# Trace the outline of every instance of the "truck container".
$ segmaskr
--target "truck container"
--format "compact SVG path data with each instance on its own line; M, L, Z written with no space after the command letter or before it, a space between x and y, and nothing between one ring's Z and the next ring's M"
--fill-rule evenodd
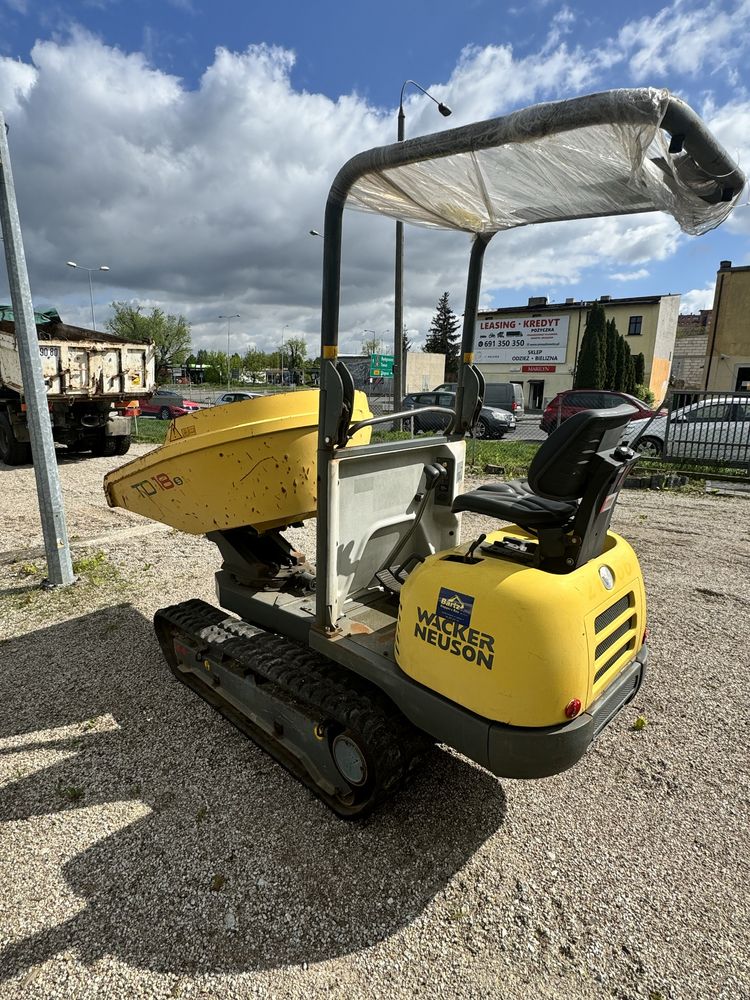
M111 334L64 324L56 310L34 314L54 440L76 453L90 452L94 455L124 455L130 447L131 418L138 413L139 400L150 395L154 385L154 345L149 342L126 341ZM32 461L20 362L12 310L7 306L0 306L0 460L12 466Z

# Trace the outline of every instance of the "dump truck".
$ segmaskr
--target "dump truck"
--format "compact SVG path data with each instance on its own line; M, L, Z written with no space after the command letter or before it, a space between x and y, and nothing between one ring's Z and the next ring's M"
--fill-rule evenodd
M126 454L130 447L131 417L138 413L138 401L153 391L155 371L153 343L127 341L108 333L81 328L64 323L56 309L34 313L54 440L76 453L89 452L96 456ZM9 466L31 462L30 439L13 314L10 306L0 306L0 459Z
M195 598L157 611L153 624L172 674L253 739L342 818L363 817L407 781L435 743L446 745L499 777L533 779L556 775L575 765L641 688L648 661L647 595L637 556L626 539L610 529L618 494L639 455L621 442L634 408L581 410L539 446L525 478L463 490L467 435L475 432L487 388L475 358L483 256L496 233L512 248L514 228L529 224L663 211L694 236L719 226L743 194L745 175L689 106L665 90L641 89L614 91L529 107L498 118L361 152L344 164L331 184L325 212L319 390L284 393L184 415L173 421L164 446L107 474L107 502L213 541L223 560L215 578L218 607ZM457 391L450 405L373 416L338 353L344 208L348 207L471 236ZM442 434L410 440L371 441L375 426L435 411L448 418ZM318 526L314 566L283 531L314 517ZM593 760L583 782L593 783L598 765ZM452 802L444 802L448 836Z

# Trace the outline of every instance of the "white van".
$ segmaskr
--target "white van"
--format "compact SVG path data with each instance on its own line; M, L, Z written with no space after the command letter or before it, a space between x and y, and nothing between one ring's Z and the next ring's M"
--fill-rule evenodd
M503 409L511 412L514 416L519 417L524 415L523 386L517 383L509 382L487 382L485 388L484 405ZM443 383L431 391L457 392L457 383Z

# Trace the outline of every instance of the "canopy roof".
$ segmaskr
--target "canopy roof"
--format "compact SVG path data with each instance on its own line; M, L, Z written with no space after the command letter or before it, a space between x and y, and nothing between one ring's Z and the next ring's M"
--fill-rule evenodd
M716 227L726 218L741 195L745 177L688 106L662 89L614 90L566 101L545 103L500 118L365 152L349 162L337 179L348 194L347 207L382 214L423 226L487 234L535 223L653 211L669 212L687 234L700 234Z

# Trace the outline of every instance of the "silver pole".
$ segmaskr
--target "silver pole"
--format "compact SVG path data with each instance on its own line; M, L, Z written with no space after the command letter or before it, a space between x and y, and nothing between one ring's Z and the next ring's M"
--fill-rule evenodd
M230 315L222 314L217 317L220 319L227 319L227 390L230 390L230 376L231 372L230 359L230 341L231 319L234 318L240 318L240 314L232 314Z
M403 222L397 219L396 226L394 297L394 361L392 387L394 412L400 408L402 399L405 392L405 381L403 339L403 279L404 235ZM416 81L407 80L402 84L397 122L397 142L404 142L405 126L405 115L403 105L405 89L410 83L436 104L441 115L447 117L452 113L449 107L435 98Z
M92 328L95 332L96 330L94 309L93 290L91 273L91 269L87 269L90 289L90 298L92 321Z
M48 572L48 583L52 585L68 585L74 582L74 578L45 386L43 377L40 353L13 181L4 115L0 111L0 217L15 326L15 334L19 357L31 446Z

